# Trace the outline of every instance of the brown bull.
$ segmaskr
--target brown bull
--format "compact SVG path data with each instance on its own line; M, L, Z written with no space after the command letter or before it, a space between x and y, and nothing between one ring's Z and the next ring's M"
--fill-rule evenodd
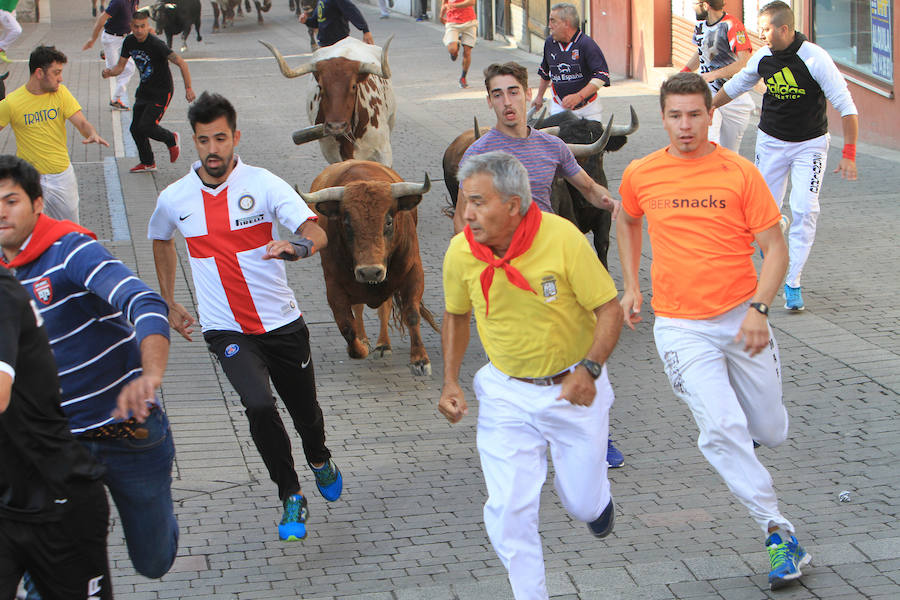
M379 309L381 325L376 351L385 354L391 352L387 324L393 298L402 325L408 326L411 340L410 367L413 375L431 375L431 365L420 333L420 316L437 330L433 317L422 304L424 277L416 231L418 203L431 186L427 176L423 184L405 182L393 169L371 161L349 160L326 167L313 181L310 194L300 194L321 217L320 224L327 233L329 245L320 251L328 301L341 334L348 344L350 358L365 358L371 349L362 320L362 304Z

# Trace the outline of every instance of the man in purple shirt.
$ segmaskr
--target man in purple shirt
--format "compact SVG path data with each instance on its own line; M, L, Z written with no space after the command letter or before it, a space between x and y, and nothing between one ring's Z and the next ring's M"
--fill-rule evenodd
M577 9L570 3L558 3L551 7L549 22L550 36L546 39L543 51L543 60L538 71L541 79L533 105L539 110L543 104L543 93L551 86L550 114L555 114L569 109L585 118L600 121L602 116L602 107L597 94L600 87L610 86L609 71L604 55L597 44L580 29Z
M139 0L110 0L106 8L97 18L90 38L83 47L83 51L90 49L100 35L107 69L111 69L116 66L121 55L121 50L124 39L131 31L132 14L137 10ZM128 100L127 87L128 83L135 70L134 60L130 59L123 70L116 78L116 87L110 102L110 106L119 110L130 110L130 104Z

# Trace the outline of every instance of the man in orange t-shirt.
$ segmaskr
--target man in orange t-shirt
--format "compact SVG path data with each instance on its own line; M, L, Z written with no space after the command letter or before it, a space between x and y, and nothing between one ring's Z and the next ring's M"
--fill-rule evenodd
M770 558L769 584L774 590L800 577L800 568L811 559L794 536L794 527L780 512L771 476L755 455L753 440L772 448L787 438L788 416L783 403L778 349L767 320L768 308L782 282L788 263L787 247L780 229L780 212L759 171L746 159L707 140L712 114L712 97L706 82L695 73L678 73L663 83L660 96L663 123L671 141L670 145L630 164L624 173L620 189L623 204L616 228L623 273L624 294L621 300L626 324L632 329L640 319L642 299L638 277L641 252L642 220L646 214L653 253L651 272L656 347L676 396L688 405L700 430L698 447L763 530ZM753 241L764 251L764 259L758 281L753 262Z

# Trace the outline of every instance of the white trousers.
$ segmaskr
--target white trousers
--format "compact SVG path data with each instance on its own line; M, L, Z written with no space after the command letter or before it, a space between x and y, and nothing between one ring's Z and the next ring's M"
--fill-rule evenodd
M775 525L793 533L794 527L780 513L772 479L755 454L753 440L768 447L779 446L787 438L789 419L783 403L778 347L770 329L769 346L753 358L743 350L743 343L732 342L750 306L744 303L715 318L700 320L676 319L657 316L654 325L655 342L671 386L677 397L688 405L699 428L698 448L724 480L730 490L747 509L764 532Z
M11 11L0 10L0 28L4 29L0 37L0 50L7 50L22 33L22 29L16 18L15 11Z
M101 34L101 41L104 51L106 64L107 68L112 68L117 65L121 54L122 45L124 37L115 36L103 31ZM129 58L122 72L116 78L116 88L110 101L120 100L125 106L131 106L128 96L127 90L127 86L135 70L134 60Z
M571 111L583 118L602 122L602 104L598 96L598 98L586 105L576 110ZM566 109L556 102L555 97L551 97L550 106L550 114L552 115L569 110Z
M709 140L733 151L739 153L741 142L755 104L749 93L744 93L714 111L712 123L709 129L708 138Z
M607 476L606 456L610 408L615 398L605 370L596 381L596 396L591 407L575 406L564 400L557 400L562 385L540 386L511 379L489 363L480 369L474 378L473 387L479 402L477 445L489 497L484 508L485 527L494 549L507 570L516 600L547 600L542 544L538 530L540 495L547 472L547 447L549 443L555 471L554 485L564 507L577 521L590 522L599 517L610 501L610 486Z
M74 171L74 167L70 164L66 170L56 174L41 174L40 179L43 192L44 208L44 214L54 219L60 220L64 219L79 223L79 199L78 186Z
M814 240L817 220L820 210L819 195L825 171L830 140L829 134L801 142L782 141L759 130L757 135L755 164L763 176L779 208L781 209L790 174L791 190L789 201L792 219L788 235L789 255L789 265L785 282L792 287L799 287L803 268L809 256Z

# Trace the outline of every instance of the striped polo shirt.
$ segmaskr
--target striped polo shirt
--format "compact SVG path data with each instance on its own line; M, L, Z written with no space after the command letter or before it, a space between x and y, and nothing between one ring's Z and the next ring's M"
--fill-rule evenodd
M571 177L578 174L581 168L572 153L560 138L542 132L533 128L529 128L529 135L524 138L512 138L493 128L469 146L460 163L461 167L468 157L494 151L503 151L515 156L527 170L533 200L542 211L554 213L550 201L551 189L554 178L558 174L564 177Z

